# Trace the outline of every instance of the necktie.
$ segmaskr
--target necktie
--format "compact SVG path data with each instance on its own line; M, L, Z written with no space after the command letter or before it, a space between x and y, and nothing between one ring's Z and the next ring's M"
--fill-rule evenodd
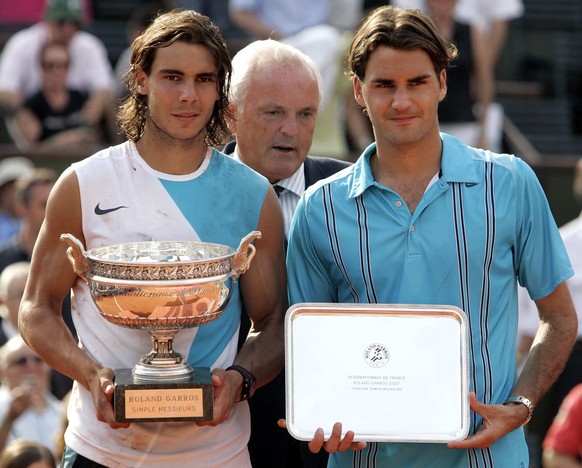
M273 187L276 193L278 198L282 195L281 194L285 189L285 188L277 184L274 184Z
M272 185L276 193L278 198L280 198L281 195L285 188L277 184L274 184ZM285 253L287 250L287 244L288 242L286 237L285 235L284 243L284 247Z

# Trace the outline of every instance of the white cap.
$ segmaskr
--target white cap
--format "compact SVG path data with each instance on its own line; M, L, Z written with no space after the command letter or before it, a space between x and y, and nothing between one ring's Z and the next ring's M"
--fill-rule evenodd
M22 177L24 177L30 174L34 171L35 167L32 161L25 157L12 157L0 160L0 187L9 182L14 181Z

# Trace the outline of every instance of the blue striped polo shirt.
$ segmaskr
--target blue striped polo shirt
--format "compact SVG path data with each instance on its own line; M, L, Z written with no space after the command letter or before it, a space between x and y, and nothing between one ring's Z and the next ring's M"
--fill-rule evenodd
M517 281L527 288L533 299L545 297L574 273L543 191L532 169L517 157L470 148L451 136L442 133L443 147L440 177L426 191L412 215L399 194L374 181L369 160L377 149L372 144L351 168L311 186L301 199L291 225L287 260L290 303L311 302L424 304L454 305L466 311L469 322L470 389L482 403L503 403L509 395L516 379ZM484 450L452 450L444 444L372 443L362 452L343 452L329 457L331 467L374 466L441 466L453 467L528 466L528 453L522 429L517 429ZM471 412L471 434L481 425L481 417Z

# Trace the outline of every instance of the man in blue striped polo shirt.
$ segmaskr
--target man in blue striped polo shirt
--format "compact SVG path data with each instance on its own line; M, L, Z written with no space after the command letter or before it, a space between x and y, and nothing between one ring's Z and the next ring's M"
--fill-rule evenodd
M446 69L456 55L456 48L439 35L431 19L417 11L386 6L372 12L356 32L349 51L348 64L357 100L371 119L376 142L367 148L351 169L337 174L309 188L298 205L291 227L287 259L291 305L300 302L447 304L461 307L469 317L469 339L471 427L467 439L443 444L353 442L354 433L348 430L342 438L339 423L327 442L319 429L310 444L311 451L330 451L329 467L466 467L528 467L528 453L522 427L529 419L533 408L560 372L576 336L576 315L565 281L573 272L544 194L532 170L517 157L470 148L438 130L437 107L446 94ZM523 373L516 381L517 281L526 287L539 308L540 328Z

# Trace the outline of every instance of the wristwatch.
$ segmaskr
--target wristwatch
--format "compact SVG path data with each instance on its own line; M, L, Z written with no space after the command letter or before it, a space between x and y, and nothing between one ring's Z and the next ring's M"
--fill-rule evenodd
M233 365L224 370L234 370L240 373L243 378L243 382L240 399L239 401L243 401L252 398L255 390L256 380L255 376L241 366L237 365Z
M525 405L528 410L528 416L522 426L528 423L532 416L534 409L533 403L529 399L525 397L520 395L511 396L505 400L504 405L510 403L517 403Z

